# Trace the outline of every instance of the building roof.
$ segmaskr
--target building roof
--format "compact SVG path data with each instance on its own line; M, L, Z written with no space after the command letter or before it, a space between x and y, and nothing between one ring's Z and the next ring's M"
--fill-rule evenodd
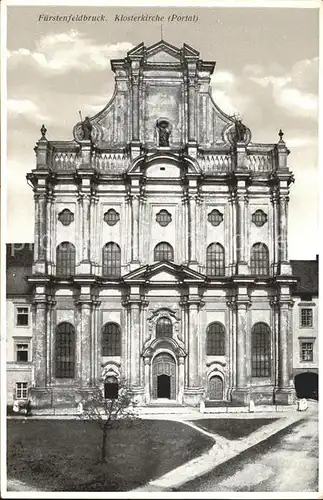
M31 243L10 243L6 245L6 263L7 267L6 280L6 291L7 295L25 295L30 293L30 286L27 281L26 277L32 274L33 254L33 249L34 245Z
M316 260L292 260L290 261L292 268L293 276L298 277L299 281L294 290L293 294L301 294L318 295L318 274L319 270L318 265L318 255Z

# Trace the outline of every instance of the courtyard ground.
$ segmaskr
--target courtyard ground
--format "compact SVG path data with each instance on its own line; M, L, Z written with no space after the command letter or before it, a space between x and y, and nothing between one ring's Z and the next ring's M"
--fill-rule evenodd
M44 489L52 491L123 491L133 489L159 477L209 450L216 442L220 443L221 439L219 435L215 436L197 428L189 420L185 423L165 420L139 420L132 423L131 427L114 429L109 436L107 445L108 463L103 465L98 463L100 439L100 432L97 425L92 422L82 422L77 420L19 419L8 420L8 477L12 479L11 490L15 486L21 488L19 480L38 489ZM244 436L275 420L273 419L223 419L216 419L216 426L230 436Z
M134 421L131 426L122 426L109 433L107 443L107 464L99 463L100 432L98 424L73 420L12 419L7 421L7 433L8 451L7 470L8 478L22 481L36 488L51 491L124 491L132 489L168 472L209 449L215 443L211 438L180 422L145 420Z

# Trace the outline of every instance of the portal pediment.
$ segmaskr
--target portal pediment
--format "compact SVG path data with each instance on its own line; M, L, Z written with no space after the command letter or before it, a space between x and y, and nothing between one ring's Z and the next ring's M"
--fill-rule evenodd
M206 276L185 266L180 266L168 261L164 261L158 262L150 266L145 266L131 272L123 277L123 281L130 284L133 283L178 283L201 284L205 282Z

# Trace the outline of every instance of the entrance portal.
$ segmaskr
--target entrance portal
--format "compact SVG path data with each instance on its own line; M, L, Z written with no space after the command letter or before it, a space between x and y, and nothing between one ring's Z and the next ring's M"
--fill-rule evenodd
M159 375L157 378L157 398L165 398L170 399L170 377L167 375Z
M152 398L155 399L161 398L174 400L176 397L176 364L174 358L170 355L166 353L162 353L155 357L153 361L152 372Z
M298 398L305 398L314 399L318 400L318 374L310 372L305 372L295 376L295 386L296 394Z
M218 376L212 376L210 380L209 381L208 395L210 400L223 400L223 384L222 379Z

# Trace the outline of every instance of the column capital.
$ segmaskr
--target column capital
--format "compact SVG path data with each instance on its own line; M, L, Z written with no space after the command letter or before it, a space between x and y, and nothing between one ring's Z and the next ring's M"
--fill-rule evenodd
M123 307L128 308L132 308L130 307L137 306L143 308L147 307L149 305L149 301L147 301L144 295L139 295L141 296L135 295L129 295L125 297L125 298L122 302Z

